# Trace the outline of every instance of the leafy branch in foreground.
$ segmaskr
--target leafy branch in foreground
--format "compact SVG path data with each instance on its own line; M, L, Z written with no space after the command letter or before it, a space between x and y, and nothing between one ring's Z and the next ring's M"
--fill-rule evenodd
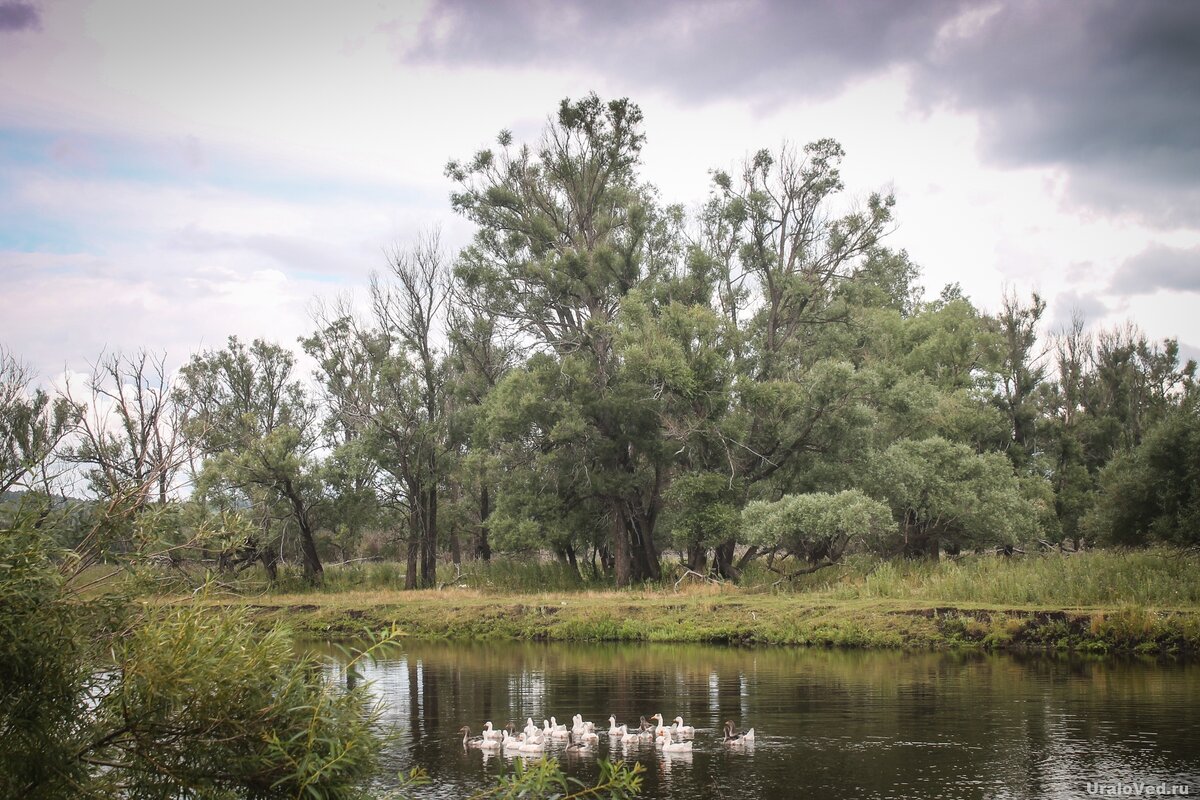
M636 763L628 768L623 761L613 762L603 760L599 761L600 774L595 785L589 786L579 779L566 776L559 766L557 759L549 758L526 764L518 760L511 775L500 776L494 786L472 796L472 800L487 800L491 798L502 800L581 800L588 797L597 800L626 800L640 794L644 766Z
M577 778L566 776L561 769L557 759L547 758L527 764L518 758L511 774L499 776L493 786L471 796L470 800L614 800L629 800L640 793L644 766L636 763L629 767L623 762L599 761L600 776L592 787ZM426 770L418 767L398 776L399 786L387 794L387 800L411 800L413 791L431 785L432 781Z

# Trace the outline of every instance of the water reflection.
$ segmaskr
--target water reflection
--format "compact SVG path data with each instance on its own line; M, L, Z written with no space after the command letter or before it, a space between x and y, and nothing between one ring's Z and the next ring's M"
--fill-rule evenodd
M1087 797L1087 781L1188 783L1199 793L1200 669L1195 665L960 654L913 654L657 645L413 644L363 671L387 706L386 723L400 733L387 755L390 774L421 764L439 783L429 797L461 797L489 783L516 755L463 751L458 728L465 724L478 731L488 719L497 727L555 716L562 722L578 712L606 733L610 714L635 729L640 716L682 717L697 728L692 753L663 753L651 743L609 744L607 734L590 754L562 755L563 741L547 747L571 773L586 779L596 776L595 757L634 759L647 767L644 797L793 797L821 794L837 797L893 798L916 797L980 798ZM758 734L754 746L734 750L721 744L721 727L727 719Z

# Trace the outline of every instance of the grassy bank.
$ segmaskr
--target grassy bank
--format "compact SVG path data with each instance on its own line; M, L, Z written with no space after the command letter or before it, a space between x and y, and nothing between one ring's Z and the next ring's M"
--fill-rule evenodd
M403 592L403 571L395 564L359 564L329 569L323 586L314 589L290 575L271 587L254 576L214 587L203 602L251 606L264 622L283 621L308 634L338 637L393 625L412 636L570 641L657 641L935 649L939 648L1042 649L1099 652L1200 653L1200 555L1163 550L1044 555L1010 558L979 556L937 563L883 562L864 559L775 586L778 576L758 569L736 586L669 577L659 584L614 592L554 564L492 563L442 571L438 590ZM155 603L182 599L170 591L157 593Z
M376 591L261 596L256 598L210 599L207 603L249 605L266 622L282 621L308 634L335 638L393 625L409 635L422 637L519 639L523 640L695 642L926 649L961 647L996 649L1047 649L1095 652L1200 653L1200 610L1132 607L1062 609L971 604L934 604L900 600L844 600L829 602L789 595L752 594L732 591L682 594L631 592L519 595L496 595L464 590L412 592Z

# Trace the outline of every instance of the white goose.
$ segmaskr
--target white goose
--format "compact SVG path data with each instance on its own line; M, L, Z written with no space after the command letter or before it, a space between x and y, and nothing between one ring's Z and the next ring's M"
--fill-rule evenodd
M671 729L667 729L662 747L664 753L691 752L693 744L689 741L673 742Z
M566 739L569 733L564 729L563 730L555 729L548 720L543 720L543 725L540 731L541 736L548 739Z
M652 720L656 720L657 724L654 731L656 742L660 743L662 739L666 734L668 730L664 723L661 713L656 713L651 718Z
M677 716L674 720L674 725L673 727L676 733L686 736L695 736L695 728L692 726L685 725L682 716Z
M522 745L523 745L523 741L510 735L508 729L501 732L503 733L502 747L505 752L514 751L519 752Z
M526 739L521 745L518 750L523 753L532 752L543 752L545 749L545 740L540 736Z
M482 733L482 737L486 740L502 741L503 737L503 731L493 727L493 723L490 721L486 721Z
M608 733L610 737L622 735L624 732L624 726L617 726L615 716L611 715L609 718L610 726Z

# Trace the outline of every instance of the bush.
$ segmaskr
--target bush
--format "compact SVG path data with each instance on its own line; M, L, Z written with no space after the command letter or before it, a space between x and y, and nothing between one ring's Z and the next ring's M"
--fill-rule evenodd
M375 718L364 687L344 691L332 684L311 658L298 657L285 630L257 631L246 611L221 611L200 602L153 608L113 626L95 625L91 607L69 600L45 532L19 519L14 527L0 531L0 707L0 796L9 797L347 797L358 796L374 771L380 741L371 728Z

